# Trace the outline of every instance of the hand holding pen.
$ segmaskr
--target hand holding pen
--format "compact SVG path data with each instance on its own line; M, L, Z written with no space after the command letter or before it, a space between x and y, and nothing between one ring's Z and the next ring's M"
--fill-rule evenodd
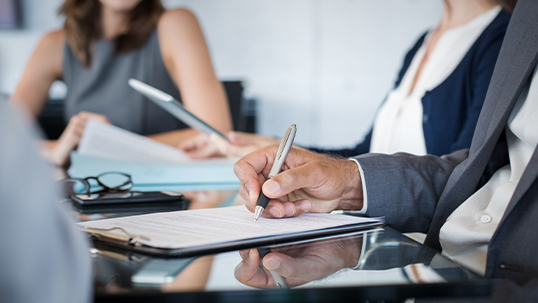
M295 124L292 124L287 130L280 144L274 161L271 169L267 178L269 179L275 176L279 173L291 147L293 143L297 129ZM267 206L270 200L261 190L257 201L254 213L254 220L257 221L264 210Z
M245 156L235 163L234 171L241 183L239 190L240 195L246 202L246 206L251 212L255 212L255 207L261 192L271 200L263 212L263 217L277 218L298 216L307 212L322 213L327 213L336 209L349 210L362 210L362 184L357 164L353 161L346 159L337 159L296 147L290 149L282 167L282 172L267 180L274 165L274 160L278 154L275 146L269 146Z

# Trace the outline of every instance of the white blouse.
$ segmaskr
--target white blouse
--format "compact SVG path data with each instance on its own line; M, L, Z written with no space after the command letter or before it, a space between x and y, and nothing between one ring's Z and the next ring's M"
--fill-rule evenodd
M451 74L486 27L490 24L500 11L502 7L498 6L472 19L467 23L448 30L440 36L435 47L432 51L411 94L409 94L413 80L422 61L433 32L432 30L427 34L422 45L415 55L399 86L389 93L386 100L378 112L374 124L370 152L385 153L405 152L420 155L427 154L423 130L423 117L422 98L426 93L439 85Z

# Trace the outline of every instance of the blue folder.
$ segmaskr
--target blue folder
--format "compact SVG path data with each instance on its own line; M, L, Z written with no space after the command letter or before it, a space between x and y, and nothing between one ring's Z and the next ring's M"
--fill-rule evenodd
M123 172L131 175L133 183L137 186L168 185L200 185L204 184L225 185L235 185L239 186L240 183L233 171L234 161L200 161L184 164L172 164L148 163L116 160L78 154L76 151L71 154L71 166L69 172L70 176L74 178L82 178L90 176L96 176L101 173L111 171Z

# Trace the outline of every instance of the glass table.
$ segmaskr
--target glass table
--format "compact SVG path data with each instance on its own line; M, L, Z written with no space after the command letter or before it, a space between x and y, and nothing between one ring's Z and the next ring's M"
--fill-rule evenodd
M414 241L389 227L382 227L367 232L343 235L327 239L319 239L263 248L269 251L288 256L295 262L293 277L283 278L290 288L278 288L268 271L261 266L247 267L242 257L249 257L250 250L239 251L225 251L211 255L172 259L160 258L113 247L98 241L93 241L92 253L96 302L182 302L189 301L212 302L283 302L370 301L403 301L408 298L463 297L487 296L491 289L490 282L448 260L435 251ZM219 188L215 190L198 189L194 191L188 191L184 188L174 188L182 191L190 202L183 205L173 205L139 206L102 209L73 207L73 214L82 221L153 212L228 206L244 204L234 189ZM257 272L251 275L252 267Z

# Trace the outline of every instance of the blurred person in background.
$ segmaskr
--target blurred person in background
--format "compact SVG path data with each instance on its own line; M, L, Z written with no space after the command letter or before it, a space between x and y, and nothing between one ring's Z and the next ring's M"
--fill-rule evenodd
M222 85L215 75L206 43L196 18L190 11L179 9L166 11L159 0L66 0L60 8L60 13L65 16L65 23L62 29L49 33L42 39L30 59L19 84L11 98L15 103L19 104L37 119L48 99L48 91L54 80L63 80L67 85L64 115L69 122L64 132L58 140L47 141L45 145L48 156L55 164L63 164L68 160L69 154L78 144L88 119L96 119L174 146L184 139L196 135L196 131L191 129L185 130L186 126L128 86L128 78L135 78L158 88L172 95L194 114L222 132L232 131L232 125L226 96Z
M444 9L438 26L422 35L406 55L394 87L389 93L378 111L372 127L362 142L352 148L340 149L326 149L312 148L314 151L339 155L347 157L371 152L384 153L406 152L418 155L432 154L440 156L464 148L469 148L474 131L485 97L510 17L517 0L443 0ZM222 156L238 158L267 145L278 144L279 140L262 136L235 132L228 134L231 144L217 137L201 135L182 142L179 147L195 158Z

